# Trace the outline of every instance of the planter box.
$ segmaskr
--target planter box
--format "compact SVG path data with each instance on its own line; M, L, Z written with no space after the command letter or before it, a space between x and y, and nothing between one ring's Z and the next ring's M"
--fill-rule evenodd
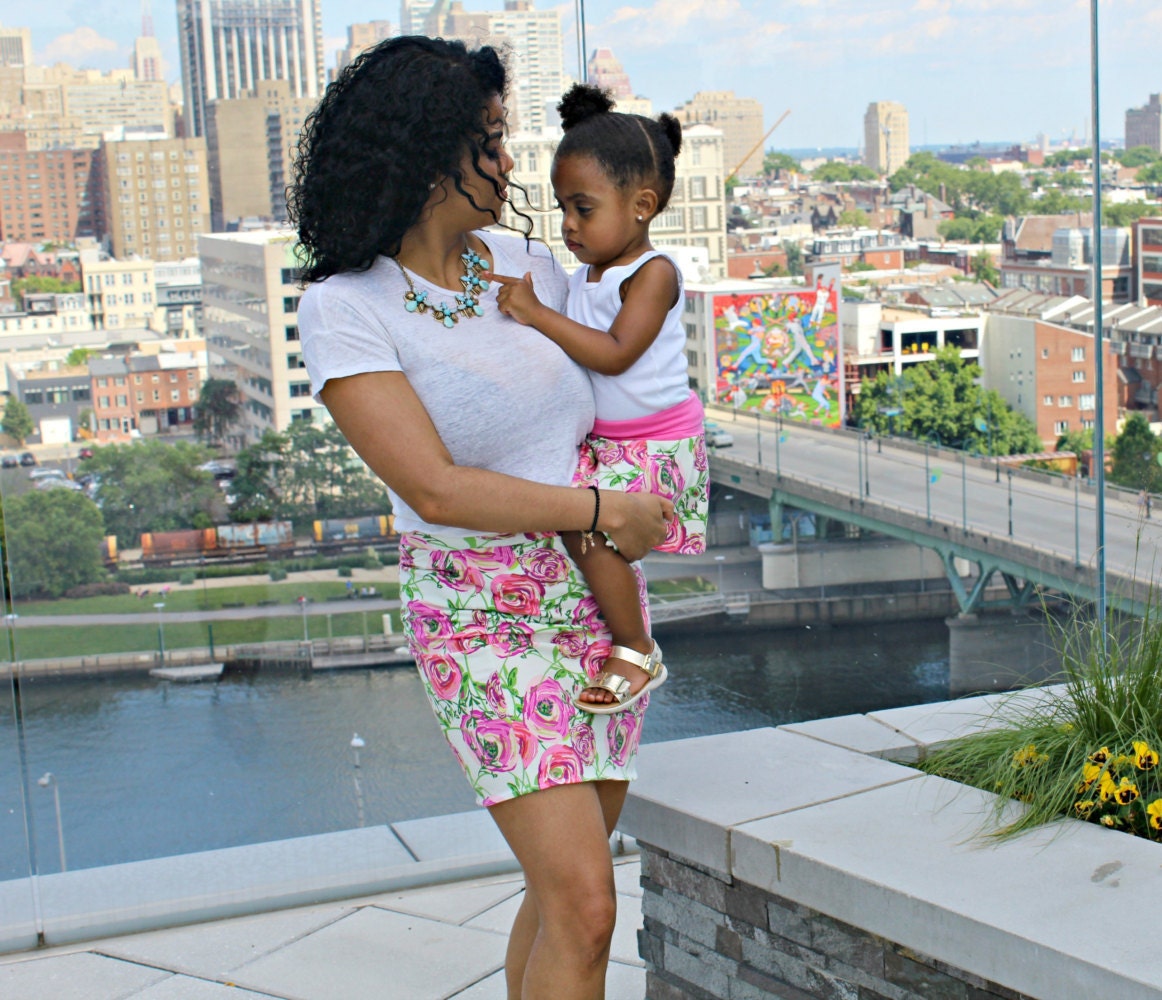
M988 725L993 710L1012 696L997 695L643 747L620 828L637 838L642 854L644 928L640 940L651 1000L686 998L876 1000L1016 1000L1162 999L1162 956L1149 915L1162 887L1162 856L1156 843L1069 819L1009 841L991 844L978 836L994 797L907 767L934 746ZM1036 700L1057 695L1054 688L1019 695Z

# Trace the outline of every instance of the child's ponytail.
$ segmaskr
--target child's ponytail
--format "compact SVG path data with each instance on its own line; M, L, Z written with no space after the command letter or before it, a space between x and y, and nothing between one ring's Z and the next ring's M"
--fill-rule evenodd
M657 117L657 122L661 127L672 148L674 157L678 157L682 144L682 127L677 118L669 113L663 112Z
M567 132L579 124L597 115L609 113L614 108L614 102L608 92L591 85L578 83L573 85L556 106L561 118L562 129Z

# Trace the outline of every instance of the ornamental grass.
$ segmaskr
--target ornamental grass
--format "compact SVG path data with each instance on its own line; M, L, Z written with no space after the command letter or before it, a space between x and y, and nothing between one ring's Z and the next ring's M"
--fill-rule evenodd
M987 835L1002 839L1067 816L1162 842L1162 680L1162 618L1152 605L1143 619L1119 623L1112 615L1107 629L1101 621L1075 613L1062 623L1050 617L1065 680L1064 692L1057 698L1014 697L1001 706L986 731L957 739L936 751L919 765L924 771L997 794L994 812L988 819ZM1010 809L1014 799L1025 804L1025 809Z

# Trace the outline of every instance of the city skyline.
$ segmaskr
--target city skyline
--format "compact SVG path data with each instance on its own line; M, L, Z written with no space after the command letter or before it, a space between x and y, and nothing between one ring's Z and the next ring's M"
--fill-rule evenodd
M896 100L909 107L913 145L1034 140L1042 132L1053 142L1086 138L1090 127L1089 0L911 0L786 0L774 20L763 0L644 0L636 6L612 0L586 0L587 51L606 46L621 60L636 92L652 99L656 110L675 108L699 90L728 90L762 101L767 128L788 108L792 113L766 144L773 148L854 147L861 145L863 112L870 101ZM105 70L128 65L140 26L139 7L105 0L17 11L12 3L0 4L0 25L31 28L34 57L38 63L62 62ZM1152 44L1162 26L1162 9L1148 0L1123 0L1102 10L1102 138L1121 140L1126 108L1142 106L1162 86ZM346 25L384 17L398 22L398 8L356 0L322 0L325 65L333 66L335 51L346 44ZM153 3L152 20L171 82L180 78L174 4ZM573 2L536 4L561 10L565 71L578 71ZM465 0L466 10L501 9L503 0Z

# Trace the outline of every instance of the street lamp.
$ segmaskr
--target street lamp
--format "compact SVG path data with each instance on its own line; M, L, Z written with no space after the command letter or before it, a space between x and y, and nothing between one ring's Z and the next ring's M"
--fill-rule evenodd
M299 604L302 615L303 633L303 642L306 643L310 641L309 638L307 616L307 598L304 594L297 599Z
M164 601L153 603L154 608L157 610L158 622L158 638L159 658L160 662L164 667L165 653L163 623L162 612L166 605Z
M46 772L38 781L38 785L43 788L51 787L53 791L60 861L60 870L63 872L67 871L67 865L60 804L59 785L52 772Z
M353 753L354 769L353 778L357 805L358 819L358 827L363 828L365 824L364 803L360 780L360 760L359 751L365 746L365 742L356 732L350 742Z

